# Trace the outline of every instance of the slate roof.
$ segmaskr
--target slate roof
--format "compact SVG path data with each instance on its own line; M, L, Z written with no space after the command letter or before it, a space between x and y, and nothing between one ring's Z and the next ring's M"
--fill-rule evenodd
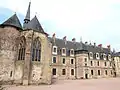
M16 14L15 14L12 16L7 20L0 25L1 26L12 26L19 29L22 29L22 26Z
M65 48L69 50L71 49L78 50L85 50L89 52L98 53L102 53L109 54L110 52L111 51L107 48L102 48L104 47L101 48L97 46L89 45L87 45L82 42L76 42L70 41L66 41L66 45L65 42L63 39L60 39L56 38L55 41L55 45L59 48ZM53 43L53 39L50 37L48 37L49 41L52 43Z
M29 2L29 4L26 16L24 20L29 20L30 22L30 8L31 2Z
M28 23L24 29L26 30L27 28L28 30L31 29L38 32L46 34L45 33L43 29L36 16L29 22Z
M113 53L113 56L118 57L120 57L120 52L115 52L117 53Z

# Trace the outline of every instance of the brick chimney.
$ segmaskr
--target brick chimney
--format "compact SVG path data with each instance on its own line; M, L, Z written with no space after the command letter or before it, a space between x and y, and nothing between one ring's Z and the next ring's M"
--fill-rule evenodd
M111 48L110 45L107 45L107 47L110 51Z
M86 45L89 43L86 41L85 44Z
M99 44L98 47L102 48L102 44Z
M94 43L94 47L96 47L96 43Z

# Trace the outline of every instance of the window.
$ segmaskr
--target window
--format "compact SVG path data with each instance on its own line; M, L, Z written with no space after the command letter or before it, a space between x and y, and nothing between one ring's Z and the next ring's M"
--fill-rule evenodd
M103 57L104 60L106 60L106 54L104 54Z
M113 74L111 69L111 76Z
M12 70L10 73L10 77L12 77Z
M85 58L85 62L87 62L87 58Z
M99 66L99 60L97 63L97 66Z
M25 60L25 50L26 42L25 37L22 37L21 36L19 45L18 50L19 50L18 53L18 60Z
M100 70L98 70L98 75L100 75Z
M57 54L57 46L53 46L53 52L51 53L56 54Z
M71 50L71 55L75 54L74 53L74 50Z
M93 75L93 70L91 70L91 75Z
M65 64L65 58L63 58L63 64Z
M90 58L93 57L93 53L91 51L89 54Z
M65 54L65 49L62 49L62 53Z
M53 63L56 63L56 57L53 57Z
M33 41L32 52L32 61L40 61L41 57L41 42L40 44L39 38L37 38Z
M52 74L55 75L56 75L56 68L53 68L52 70Z
M62 69L62 75L65 75L66 74L66 70L64 69Z
M110 65L111 67L111 63L110 61Z
M53 50L56 54L57 51L56 46L55 48L54 46Z
M87 63L85 63L85 66L87 66Z
M98 52L96 55L97 59L99 56Z
M93 62L91 60L91 66L93 66Z
M105 66L107 66L107 64L108 63L104 62Z
M71 59L71 64L74 64L74 59Z
M107 75L107 70L105 70L105 74Z
M71 69L71 75L74 75L74 69Z

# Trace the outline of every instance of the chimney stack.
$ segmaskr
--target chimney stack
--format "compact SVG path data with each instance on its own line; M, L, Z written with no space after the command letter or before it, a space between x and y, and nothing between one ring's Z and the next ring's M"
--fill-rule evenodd
M85 44L86 45L89 43L86 41Z
M55 32L52 36L52 38L55 44Z
M102 44L99 44L98 47L102 48Z
M96 47L96 43L94 43L94 47Z
M107 45L107 47L110 51L110 45Z
M67 42L66 39L66 36L64 36L63 39L66 45Z
M76 42L76 39L74 38L71 40L74 42Z

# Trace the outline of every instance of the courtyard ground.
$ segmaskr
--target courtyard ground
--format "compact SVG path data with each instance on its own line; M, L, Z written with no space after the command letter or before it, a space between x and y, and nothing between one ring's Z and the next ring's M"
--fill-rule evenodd
M47 85L31 86L13 86L15 85L11 86L7 86L8 90L120 90L120 78L105 78L107 79L103 78L105 79L96 79L80 80L61 80L57 81L51 85Z

